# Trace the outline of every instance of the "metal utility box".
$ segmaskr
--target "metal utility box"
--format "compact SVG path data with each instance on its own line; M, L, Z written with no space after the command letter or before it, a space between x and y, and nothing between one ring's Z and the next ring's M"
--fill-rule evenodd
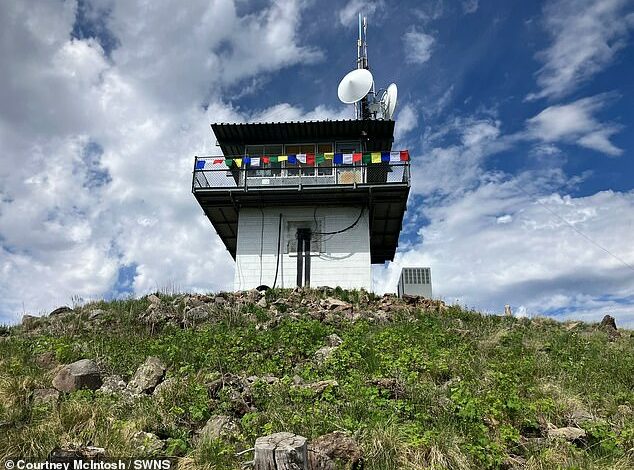
M398 295L401 299L405 295L409 295L422 296L428 298L432 297L431 267L411 267L402 269L398 284Z

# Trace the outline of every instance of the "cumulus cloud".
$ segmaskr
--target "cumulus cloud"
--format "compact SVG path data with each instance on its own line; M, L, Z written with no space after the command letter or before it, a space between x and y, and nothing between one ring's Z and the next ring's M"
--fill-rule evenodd
M537 115L527 121L529 136L549 143L560 141L577 144L613 156L619 156L624 152L610 141L610 137L621 129L619 125L601 123L592 115L604 106L610 95L604 94L585 98L566 104L547 107Z
M634 222L634 192L620 193L608 191L585 197L574 198L548 189L551 185L560 185L563 175L556 171L549 174L524 173L512 178L496 178L492 176L459 198L421 204L418 209L430 222L418 231L418 241L398 252L394 262L386 269L375 269L375 283L387 291L394 291L402 266L431 266L435 296L488 311L501 313L506 303L531 315L550 315L561 319L578 318L596 322L606 313L615 314L620 324L634 326L633 299L634 279L631 269L621 261L634 265L634 250L626 237L622 236ZM587 236L619 258L612 257L575 230Z
M404 44L406 61L413 64L423 64L429 60L432 54L433 47L435 42L435 38L429 34L427 34L414 28L403 35L403 40Z
M69 302L73 297L94 298L121 291L138 294L175 285L192 291L230 288L231 273L232 260L190 194L192 155L215 152L209 121L244 121L258 118L221 100L224 91L252 85L253 79L300 62L320 60L320 51L302 44L297 33L303 3L290 0L272 3L269 7L240 16L233 2L192 1L185 10L176 5L156 7L140 2L105 0L97 6L109 12L100 19L99 37L87 37L76 25L80 11L75 2L3 2L0 6L0 29L14 46L0 48L0 62L11 65L11 73L0 74L0 139L3 151L0 169L0 322L15 321L22 312L39 313ZM285 115L293 120L307 114L315 119L342 113L346 110L319 108L309 112L287 105ZM281 109L260 111L262 118Z
M527 99L550 98L559 98L572 92L581 84L610 64L614 59L618 51L626 45L628 38L628 31L634 24L634 14L631 9L631 3L626 0L559 0L550 2L544 10L545 28L553 40L550 46L537 54L537 58L544 64L537 74L537 81L541 91L527 95Z
M401 140L406 134L415 129L418 125L418 114L415 108L411 104L407 104L400 109L395 119L395 124L394 137L395 141Z
M358 14L361 13L362 15L370 17L384 8L384 2L381 0L377 1L355 0L351 0L338 12L338 16L340 24L347 27L356 25L358 21Z

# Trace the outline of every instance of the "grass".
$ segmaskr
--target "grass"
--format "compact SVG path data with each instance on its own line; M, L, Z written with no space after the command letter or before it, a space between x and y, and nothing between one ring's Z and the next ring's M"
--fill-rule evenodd
M236 469L249 457L235 457L236 452L252 447L256 437L279 431L295 432L310 439L337 429L351 433L361 445L365 456L365 470L507 468L551 469L634 468L634 340L627 330L614 343L594 325L580 324L573 328L551 320L489 316L451 306L443 312L405 309L390 314L396 321L381 324L367 320L324 323L311 318L305 301L316 302L327 294L319 291L304 291L299 299L286 290L267 291L267 301L281 312L298 312L297 319L287 315L274 321L274 314L250 301L214 307L213 320L190 328L175 326L152 327L138 320L149 304L146 299L91 303L80 306L72 316L46 321L33 332L18 327L7 328L0 339L0 460L18 456L43 458L56 446L74 443L89 443L106 448L109 456L139 455L140 444L134 438L141 431L157 434L165 443L163 454L179 456L185 468ZM63 395L56 405L36 405L31 398L34 389L49 387L55 371L37 364L42 354L49 354L62 364L85 358L94 358L106 373L129 378L149 354L168 363L168 375L176 384L158 397L129 398L84 390ZM273 375L281 379L277 384L255 383L250 389L250 411L238 414L229 389L213 396L205 385L225 373L243 377ZM576 444L544 438L548 424L560 427L571 425L571 415L584 411L593 418L578 424L587 432L587 439ZM197 433L212 415L234 414L240 430L228 438L198 440ZM335 290L328 294L353 303L358 311L375 309L377 298L364 292ZM322 366L311 359L332 332L343 338L343 343ZM319 394L292 386L295 375L306 382L333 379L339 383ZM183 297L161 292L162 303L181 313L184 306ZM90 311L99 308L105 312L97 321L87 321ZM391 379L395 391L376 385L380 379Z

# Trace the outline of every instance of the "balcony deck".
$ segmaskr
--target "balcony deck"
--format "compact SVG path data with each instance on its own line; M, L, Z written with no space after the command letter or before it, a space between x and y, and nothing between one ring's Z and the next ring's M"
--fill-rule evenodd
M373 264L393 260L398 241L410 186L410 167L408 161L399 162L292 168L227 168L223 163L213 165L214 157L196 157L192 185L192 192L234 259L236 255L238 216L241 207L294 206L363 205L369 208L370 217L371 259ZM199 161L205 161L204 168L200 168Z

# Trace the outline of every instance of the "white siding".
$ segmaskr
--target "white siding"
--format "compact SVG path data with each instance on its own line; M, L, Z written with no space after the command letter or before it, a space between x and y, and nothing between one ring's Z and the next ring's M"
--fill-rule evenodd
M287 253L288 238L287 223L302 221L311 222L317 217L322 232L332 232L351 226L359 216L362 207L338 207L320 207L315 215L315 207L306 207L250 209L242 209L239 214L235 277L234 278L234 290L246 290L262 285L273 286L275 277L277 254L279 218L282 213L282 235L278 277L276 287L296 287L297 256ZM349 289L360 288L371 290L371 269L368 212L364 209L362 217L354 228L340 234L332 235L321 235L320 252L311 255L311 286L338 286Z

